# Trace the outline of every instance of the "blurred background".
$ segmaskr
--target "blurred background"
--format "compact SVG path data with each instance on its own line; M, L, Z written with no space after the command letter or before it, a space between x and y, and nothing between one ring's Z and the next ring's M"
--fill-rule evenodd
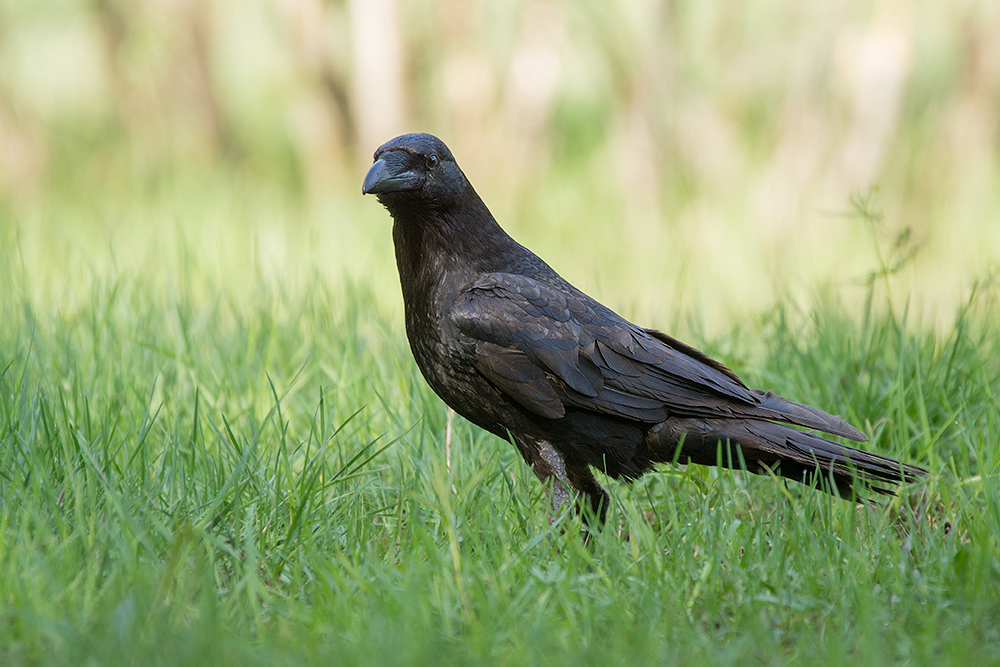
M209 294L222 283L238 291L249 276L307 288L311 280L362 282L389 308L400 309L388 217L373 198L361 198L360 184L375 147L401 132L429 131L445 140L502 225L572 281L646 324L669 329L687 314L712 331L736 314L764 309L781 297L807 302L827 293L849 302L864 298L872 273L882 264L898 268L892 297L931 324L948 319L976 280L992 276L1000 256L1000 4L991 0L912 1L756 0L733 4L678 0L486 0L0 0L0 239L25 270L22 287L41 301L70 302L89 276L131 274Z

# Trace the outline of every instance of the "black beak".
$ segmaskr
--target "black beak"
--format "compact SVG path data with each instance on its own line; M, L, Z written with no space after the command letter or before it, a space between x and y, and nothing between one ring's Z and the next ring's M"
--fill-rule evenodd
M422 178L412 171L408 170L393 174L385 159L379 159L372 166L365 177L362 188L362 194L376 194L419 189L422 184Z

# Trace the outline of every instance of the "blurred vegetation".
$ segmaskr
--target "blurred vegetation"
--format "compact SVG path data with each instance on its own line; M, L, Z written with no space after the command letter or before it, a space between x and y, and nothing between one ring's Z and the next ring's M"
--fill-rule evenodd
M577 282L618 307L668 327L672 313L695 310L710 321L720 312L768 307L777 295L804 298L818 289L862 283L875 262L868 224L849 215L851 198L877 189L876 206L886 214L877 240L911 260L901 269L899 294L914 294L922 315L947 313L1000 258L1000 5L983 0L931 4L901 0L799 3L758 0L733 6L685 1L630 0L439 2L424 0L152 0L0 0L0 197L5 225L24 248L26 263L67 265L66 253L52 248L71 238L93 267L133 264L151 271L163 243L183 242L226 272L269 263L283 276L309 256L333 279L351 275L394 288L385 215L357 192L364 168L377 144L403 131L428 130L444 138L504 226ZM99 210L103 226L83 228L70 210Z

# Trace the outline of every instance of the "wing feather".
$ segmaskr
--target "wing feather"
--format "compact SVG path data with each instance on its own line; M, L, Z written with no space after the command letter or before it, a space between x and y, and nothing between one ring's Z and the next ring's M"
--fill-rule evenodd
M519 404L538 415L552 419L562 418L565 414L565 409L550 379L522 352L487 342L479 342L476 347L476 368L489 380Z
M748 389L731 370L701 352L662 333L637 327L564 282L557 285L542 283L524 275L497 273L483 275L468 289L461 293L449 312L459 331L475 343L477 370L526 409L549 418L563 417L567 406L654 424L674 415L707 418L744 417L795 424L863 441L863 434L840 419L816 409L785 400L773 394Z

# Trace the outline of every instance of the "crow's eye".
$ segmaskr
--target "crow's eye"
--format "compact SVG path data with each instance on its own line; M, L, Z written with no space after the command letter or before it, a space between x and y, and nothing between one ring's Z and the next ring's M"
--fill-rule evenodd
M428 156L426 160L427 168L433 170L438 166L439 160L438 155L433 154Z

